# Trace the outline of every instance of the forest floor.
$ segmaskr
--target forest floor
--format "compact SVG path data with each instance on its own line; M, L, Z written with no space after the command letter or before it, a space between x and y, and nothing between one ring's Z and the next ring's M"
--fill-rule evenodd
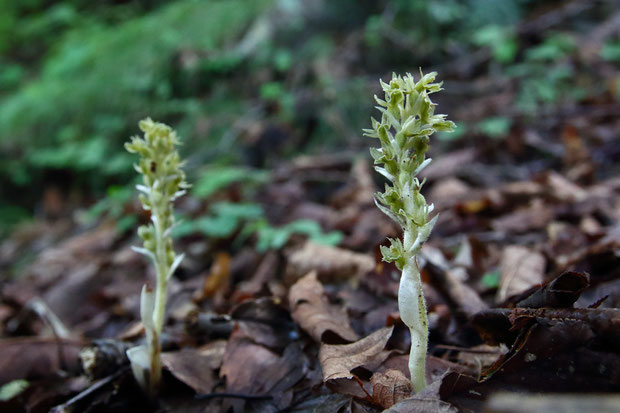
M274 160L269 172L248 168L213 168L177 205L184 220L176 233L175 250L186 256L169 285L163 343L164 384L156 401L146 397L134 380L124 351L145 339L139 312L142 284L154 284L154 272L149 263L130 248L139 244L135 229L150 219L134 193L98 203L98 220L83 219L72 200L51 187L42 192L41 217L21 226L0 242L0 408L2 412L235 412L484 412L619 411L620 395L620 132L617 69L588 55L587 38L561 64L580 68L579 85L596 78L596 93L574 100L572 104L548 106L527 116L512 110L517 96L515 81L492 75L468 76L491 58L488 52L438 67L440 80L448 79L437 110L456 120L492 120L479 130L471 129L451 142L432 140L432 164L421 173L427 180L423 192L440 218L419 257L430 327L426 390L414 393L408 378L409 333L399 317L397 299L399 270L382 260L378 247L399 234L399 228L375 206L373 195L382 185L365 146L377 143L360 135L355 149L318 156L300 156L284 161ZM255 128L263 132L256 147L273 157L268 122ZM520 28L525 37L538 30L545 18ZM337 113L329 113L332 125L346 124ZM545 84L548 63L538 63ZM561 93L573 86L563 83L557 86Z
M338 231L343 235L337 246L322 244L295 233L282 236L283 244L257 250L257 233L240 237L241 230L221 239L189 234L178 239L175 248L187 255L170 284L164 342L165 383L157 405L149 404L132 378L123 350L144 337L139 318L139 292L145 280L153 277L152 268L129 247L137 243L133 229L120 232L110 219L86 228L64 219L33 222L2 242L0 253L3 266L25 259L17 279L4 281L1 298L0 383L23 379L22 390L0 400L0 411L44 412L57 405L57 411L97 411L272 412L479 411L550 411L567 401L596 412L619 399L587 398L586 393L617 392L620 386L620 329L619 216L620 178L598 173L593 152L572 128L565 131L561 159L550 158L564 173L544 168L525 180L494 182L523 165L505 164L493 169L480 160L509 151L530 151L528 142L470 147L439 155L424 173L429 182L425 192L439 214L438 222L420 258L431 331L428 361L428 389L414 395L407 377L408 332L399 318L397 304L398 270L380 260L379 246L389 236L398 236L398 228L374 206L373 195L377 188L368 157L347 155L316 158L301 157L281 165L251 195L272 221L297 222L301 219L317 221L324 231ZM217 191L208 202L239 200L243 183L234 182ZM80 364L79 351L93 346L99 356L86 374ZM137 213L142 223L149 218L133 200L124 206L126 213ZM184 210L199 211L205 206L189 197L180 203ZM575 400L556 393L579 393Z

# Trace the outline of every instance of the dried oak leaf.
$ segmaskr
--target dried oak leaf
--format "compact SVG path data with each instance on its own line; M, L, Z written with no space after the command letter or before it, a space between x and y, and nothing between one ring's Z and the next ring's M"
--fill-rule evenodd
M440 395L442 393L443 381L452 375L457 374L445 371L442 375L432 382L424 389L410 398L403 399L384 411L384 413L424 413L428 412L451 413L456 413L458 410L448 402L441 400Z
M507 246L503 251L500 265L501 271L501 277L497 297L497 302L502 302L507 298L522 292L534 286L543 283L546 263L544 256L539 253L522 246L515 245L513 246Z
M372 396L373 402L384 408L389 408L400 401L406 399L411 395L413 388L411 381L399 370L392 369L388 369L385 373L379 372L374 373L371 379L372 391Z
M180 351L162 353L161 357L163 365L179 380L193 389L198 393L208 393L212 392L216 384L215 369L220 367L226 346L225 340L219 340L213 342L201 349L184 349Z
M233 332L227 345L219 375L226 378L226 392L250 395L269 395L274 398L266 403L277 406L276 410L285 408L290 404L292 396L289 390L307 374L307 361L298 343L294 342L287 346L282 354L272 351L261 345L254 343L241 328ZM243 411L243 400L232 400L229 404L235 412ZM267 411L266 407L259 411Z
M385 350L385 346L392 334L393 326L381 329L360 340L350 344L338 345L323 344L320 349L319 356L323 374L323 380L327 387L336 392L370 400L372 397L362 379L352 371L360 368L373 371L391 355L393 351Z
M335 344L349 343L358 340L357 334L351 329L348 318L342 310L330 304L324 293L323 285L317 280L316 272L310 272L294 284L291 288L288 296L293 320L317 342L321 343L325 342Z
M300 248L287 252L287 258L286 279L294 281L311 271L316 271L319 279L333 281L344 280L360 276L375 269L375 261L373 257L365 254L358 253L345 249L316 244L311 242L307 242Z

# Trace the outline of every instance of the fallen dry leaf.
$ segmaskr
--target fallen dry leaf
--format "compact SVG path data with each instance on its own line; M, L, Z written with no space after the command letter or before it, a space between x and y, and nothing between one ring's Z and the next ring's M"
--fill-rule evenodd
M393 326L381 329L360 340L350 344L338 345L323 344L319 352L319 358L323 373L323 381L332 391L361 398L371 398L365 383L352 371L362 367L373 372L380 364L388 358L392 352L384 349L392 334Z
M350 397L325 391L326 394L322 394L316 397L313 397L299 403L289 409L286 410L287 413L329 413L340 412L338 413L352 412L347 408L351 403L351 399Z
M547 307L552 308L571 308L582 292L590 285L588 274L569 271L560 275L539 288L526 298L517 303L516 307L539 308Z
M43 300L56 315L60 320L71 326L85 319L85 315L87 308L93 306L93 301L92 296L110 281L110 277L100 274L101 264L99 260L93 259L83 265L74 267L43 295Z
M330 205L338 209L345 209L350 208L358 211L365 206L374 206L374 195L376 188L374 181L372 168L368 160L361 157L354 160L350 172L349 181L345 187L336 192L330 199Z
M310 272L294 284L289 291L289 302L292 310L291 314L294 321L318 343L349 343L358 339L357 334L352 330L347 316L342 310L330 304L325 296L323 286L317 279L315 272Z
M298 343L295 342L286 347L281 355L261 345L255 343L247 336L243 330L235 330L228 342L220 371L220 376L226 379L226 392L250 395L269 395L274 398L267 403L273 404L280 409L287 407L290 403L292 395L287 391L305 376L307 371L306 360ZM244 400L233 400L230 405L236 411L243 411Z
M22 379L27 380L54 376L61 369L68 371L77 371L79 367L79 352L85 343L77 340L66 340L50 338L31 337L13 338L0 340L0 385L13 380Z
M425 389L409 398L402 400L398 402L388 409L383 412L386 413L425 413L429 412L450 413L455 413L459 411L449 403L440 399L440 395L442 388L443 380L451 374L446 371L439 377L430 383Z
M515 295L543 282L546 262L544 256L523 246L514 245L506 247L503 251L500 265L501 271L501 275L500 284L496 299L497 302L502 302L511 296Z
M250 278L239 283L232 296L233 302L241 302L245 299L256 296L263 290L264 290L269 281L275 279L281 260L280 255L275 251L269 251L263 257Z
M468 148L466 149L460 150L442 154L442 156L435 160L426 168L422 171L421 176L430 180L440 179L441 178L458 175L458 172L468 165L470 165L475 161L477 154L477 150L473 148Z
M417 398L403 400L383 412L384 413L426 413L430 412L437 413L457 413L458 409L449 403L439 399L427 398L429 399Z
M409 398L414 389L411 382L400 370L390 369L384 372L375 372L371 378L372 392L372 401L385 409L391 407L400 401Z
M509 233L523 233L534 230L539 230L545 228L548 223L552 221L554 217L554 213L553 209L536 198L529 207L518 209L513 212L496 219L492 223L493 230Z
M546 192L552 196L556 201L570 203L584 201L588 196L588 192L555 171L549 171L543 175L543 181L549 189Z
M617 353L617 343L620 339L620 310L616 309L524 308L510 309L493 309L482 313L474 320L474 324L484 338L494 337L496 341L503 341L510 345L510 350L482 374L483 381L487 381L492 377L495 385L501 385L502 381L517 383L525 390L552 392L562 391L601 392L611 391L620 385L620 381L615 373L620 367L620 358Z
M287 255L287 259L286 278L289 282L293 282L311 271L316 271L319 279L326 281L340 281L361 276L371 271L375 268L375 261L373 257L369 255L353 252L349 250L323 245L316 244L311 242L306 242L301 248L290 251Z
M487 309L488 305L483 301L475 290L466 283L464 278L467 276L466 270L458 267L445 271L430 262L427 265L433 275L432 279L435 286L446 293L452 302L456 304L461 312L470 317L481 311Z
M68 409L63 410L64 405L56 406L60 401L76 395L85 392L90 388L88 380L82 376L76 377L65 377L61 378L57 377L52 379L31 382L28 388L21 394L16 399L22 399L23 405L21 409L7 410L2 409L1 412L19 412L40 413L47 412L51 413L79 411L85 411L85 409L79 409L79 403L67 404Z
M97 257L108 252L118 238L118 233L116 229L113 225L102 225L92 231L88 231L76 236L67 239L60 243L56 247L46 249L24 272L29 276L33 276L37 278L37 284L53 284L57 278L63 276L66 272L75 268L76 263L80 263L84 264L92 261L93 257Z
M460 366L465 366L469 368L472 376L476 377L480 377L483 370L488 368L494 364L498 359L500 357L506 353L508 349L505 344L493 346L486 344L481 344L468 348L464 348L459 351L456 357Z
M214 261L208 273L204 275L204 283L201 291L196 294L195 300L199 302L204 301L205 299L214 297L219 292L224 290L228 287L230 275L230 262L231 260L230 255L224 252L220 252L216 256Z
M542 195L544 191L543 185L537 182L527 180L529 181L521 181L513 182L503 185L500 189L501 194L505 197L507 202L514 203L522 203L531 199L532 198Z
M453 177L449 177L444 179L443 179L433 185L428 195L428 201L433 203L440 210L452 207L457 203L471 195L473 189L463 181Z
M176 378L190 387L198 393L206 394L212 392L217 382L215 373L215 369L219 368L225 351L225 341L221 340L212 343L201 350L195 349L184 349L179 351L162 353L161 358L163 366L167 368Z
M246 337L255 343L262 345L272 350L279 352L283 351L288 345L299 337L299 332L287 309L279 303L279 299L268 297L264 297L258 299L246 301L234 308L231 314L232 319L235 320L238 329L243 331Z

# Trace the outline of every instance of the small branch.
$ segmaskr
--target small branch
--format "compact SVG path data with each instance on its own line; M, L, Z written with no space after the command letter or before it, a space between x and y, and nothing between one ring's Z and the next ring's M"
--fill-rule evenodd
M66 413L76 411L77 406L76 405L80 403L119 378L129 370L129 367L125 367L111 375L98 381L63 404L53 407L49 412L56 413Z

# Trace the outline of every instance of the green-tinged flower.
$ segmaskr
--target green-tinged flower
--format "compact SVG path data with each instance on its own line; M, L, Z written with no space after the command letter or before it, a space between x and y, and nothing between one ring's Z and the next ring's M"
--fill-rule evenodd
M128 351L134 374L139 383L152 394L158 389L161 378L161 336L164 320L167 283L184 256L175 254L171 233L174 223L173 204L176 199L185 193L187 186L183 165L176 148L180 143L175 131L165 124L154 122L149 118L139 122L140 129L145 133L143 138L135 136L124 146L129 152L138 154L140 158L134 169L142 175L142 185L136 185L140 193L139 197L144 209L150 211L151 223L138 227L138 235L143 241L143 248L133 248L151 259L156 270L157 279L155 292L145 287L141 297L141 318L146 331L146 345L135 347Z
M388 179L384 192L375 193L375 202L380 209L402 227L404 235L403 239L390 239L391 247L380 247L384 261L395 263L402 273L399 291L399 308L403 322L410 328L412 343L409 366L415 391L419 391L426 386L425 373L425 360L428 337L426 310L419 271L415 257L429 236L437 217L428 220L434 206L428 204L420 192L424 183L415 176L432 161L426 158L431 136L436 131L452 131L455 126L453 122L446 120L446 115L434 115L435 105L428 96L441 90L441 83L433 83L436 76L434 72L425 75L421 74L421 78L417 83L412 75L400 76L393 75L389 83L380 82L385 98L374 97L381 115L380 121L371 117L371 129L364 129L364 135L379 140L381 147L370 149L376 171Z
M421 227L427 224L429 208L420 192L422 185L415 177L431 160L425 157L429 147L430 136L437 131L450 131L455 127L454 123L445 119L446 115L434 114L435 104L430 100L430 95L441 90L441 83L433 83L437 74L433 72L425 75L421 74L421 78L417 83L412 75L398 76L394 74L389 83L380 82L385 95L383 100L376 96L377 108L382 113L381 120L371 119L371 128L363 130L366 136L379 138L381 148L371 148L371 154L374 160L376 170L388 179L392 185L387 185L384 193L376 196L376 201L397 217L396 221L406 230L417 233Z

